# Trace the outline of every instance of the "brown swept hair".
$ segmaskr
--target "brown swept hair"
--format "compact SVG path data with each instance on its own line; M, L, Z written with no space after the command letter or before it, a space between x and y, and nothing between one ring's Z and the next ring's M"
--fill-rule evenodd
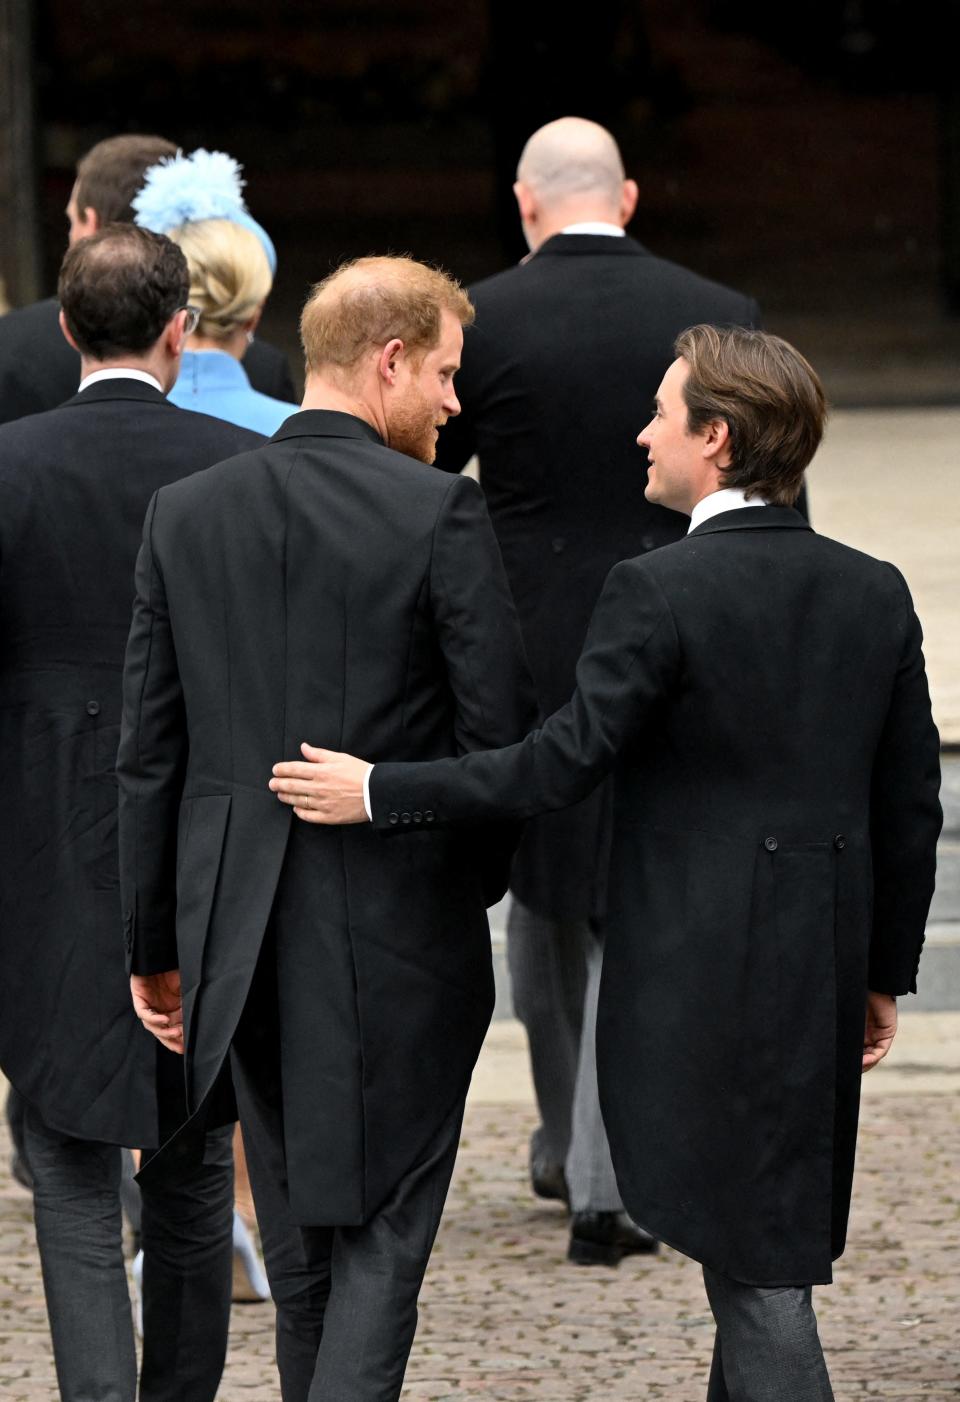
M79 160L76 170L76 205L82 217L90 207L96 212L100 226L109 222L133 222L132 201L143 186L146 171L163 159L176 155L177 147L167 139L153 135L130 134L108 138L96 144Z
M69 247L62 262L58 285L58 296L68 327L82 355L99 361L131 353L141 355L155 344L173 315L186 304L190 283L186 257L170 239L128 222L109 224Z
M821 441L828 407L819 377L803 356L785 340L762 331L700 324L684 331L675 341L674 352L686 362L690 370L683 388L689 431L700 432L710 423L719 419L728 425L731 462L723 474L723 486L743 489L747 497L760 496L773 505L793 505L801 491L804 472Z
M393 339L400 339L409 351L426 353L439 343L442 311L447 309L465 326L471 324L476 312L461 285L446 273L404 256L363 257L343 264L313 288L301 316L300 330L308 373L324 368L350 370L370 348L384 345Z

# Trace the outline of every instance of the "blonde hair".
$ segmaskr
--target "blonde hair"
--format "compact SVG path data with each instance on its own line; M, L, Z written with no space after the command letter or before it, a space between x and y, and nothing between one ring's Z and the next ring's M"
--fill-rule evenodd
M223 340L251 319L269 294L272 286L272 276L266 254L258 238L250 230L227 219L210 219L186 223L170 232L169 237L180 246L187 260L190 277L189 301L202 313L196 330L201 336Z
M394 338L401 340L408 350L425 352L436 346L440 338L442 310L450 311L464 327L474 320L474 308L460 284L445 273L403 255L360 258L342 265L314 287L302 313L300 328L308 373L323 367L346 371L355 366L369 348L384 345Z

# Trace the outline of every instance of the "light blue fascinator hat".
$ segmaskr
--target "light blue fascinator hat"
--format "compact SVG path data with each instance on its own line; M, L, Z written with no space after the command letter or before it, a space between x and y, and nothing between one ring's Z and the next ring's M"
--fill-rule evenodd
M217 219L225 219L245 227L257 237L264 249L272 274L276 273L277 259L274 244L267 233L246 208L242 193L244 184L239 163L226 153L199 148L187 157L180 151L173 157L165 158L147 170L144 185L132 202L137 225L157 233L166 234L186 223Z

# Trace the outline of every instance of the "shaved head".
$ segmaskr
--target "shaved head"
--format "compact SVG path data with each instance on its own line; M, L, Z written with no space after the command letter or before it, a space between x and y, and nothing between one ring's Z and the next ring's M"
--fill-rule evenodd
M527 187L545 207L590 199L615 209L619 206L625 174L617 143L607 130L594 122L579 117L563 117L543 126L529 138L520 158L516 179Z

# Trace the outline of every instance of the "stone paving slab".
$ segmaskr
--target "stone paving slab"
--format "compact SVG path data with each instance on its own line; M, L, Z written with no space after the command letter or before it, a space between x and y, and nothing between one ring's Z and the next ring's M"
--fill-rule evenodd
M420 1328L409 1367L403 1402L581 1402L602 1397L618 1402L702 1402L713 1331L697 1266L674 1252L626 1261L616 1270L585 1270L565 1263L566 1225L561 1210L532 1199L525 1181L526 1139L535 1121L522 1030L513 1021L492 1027L471 1096L453 1188L422 1297ZM891 1398L901 1402L956 1402L960 1395L960 1184L960 1014L906 1014L892 1060L867 1077L850 1243L831 1287L818 1290L818 1310L838 1402ZM8 1178L6 1138L0 1135L0 1394L5 1402L38 1402L56 1395L27 1195ZM235 1306L229 1359L220 1402L275 1402L280 1397L273 1362L273 1311L270 1304Z

